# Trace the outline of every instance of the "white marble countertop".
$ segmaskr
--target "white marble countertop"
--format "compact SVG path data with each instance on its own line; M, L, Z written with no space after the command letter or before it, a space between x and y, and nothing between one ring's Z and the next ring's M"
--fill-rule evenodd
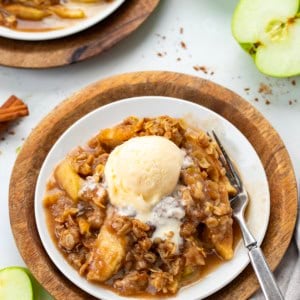
M30 115L12 128L15 134L7 133L4 140L0 140L0 234L1 238L0 247L0 268L13 265L25 265L16 247L10 226L8 206L8 192L10 175L17 155L16 149L20 147L33 128L38 124L41 119L65 98L74 92L97 80L121 73L148 70L166 70L186 73L205 78L225 86L239 94L252 104L265 116L278 132L282 138L289 152L294 165L297 181L300 177L300 162L299 158L300 140L300 78L276 79L267 77L259 73L250 57L239 46L232 37L230 25L232 12L238 1L234 0L216 0L212 1L202 0L181 1L177 0L162 0L155 12L136 32L105 53L90 60L66 67L44 70L29 70L0 67L0 104L4 102L11 94L15 94L28 104L30 111ZM271 88L271 94L259 93L260 84L265 84ZM206 66L208 73L206 74L200 70L196 71L193 66ZM185 50L181 45L182 40L187 45Z

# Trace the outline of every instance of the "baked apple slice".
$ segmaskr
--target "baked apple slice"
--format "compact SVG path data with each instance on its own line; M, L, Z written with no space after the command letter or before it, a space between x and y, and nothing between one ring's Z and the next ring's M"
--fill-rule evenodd
M240 0L240 1L234 13L232 21L232 31L234 37L238 42L253 58L258 69L264 74L276 77L287 77L300 74L300 15L299 10L300 4L300 0Z
M81 178L75 171L72 167L71 163L66 159L61 162L56 168L54 172L54 176L58 183L61 188L65 190L68 195L75 201L77 201L79 196L79 191L83 182Z
M91 254L90 259L88 263L88 267L87 278L89 281L102 282L106 281L118 271L124 259L126 254L127 240L127 236L118 235L110 229L107 220L106 220L100 231Z

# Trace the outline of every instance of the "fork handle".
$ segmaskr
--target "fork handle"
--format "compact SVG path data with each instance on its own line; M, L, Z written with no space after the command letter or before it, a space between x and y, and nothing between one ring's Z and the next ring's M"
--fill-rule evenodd
M284 298L281 293L276 283L273 275L269 268L262 251L261 248L256 245L249 247L249 254L250 260L259 282L265 297L268 300L284 300Z

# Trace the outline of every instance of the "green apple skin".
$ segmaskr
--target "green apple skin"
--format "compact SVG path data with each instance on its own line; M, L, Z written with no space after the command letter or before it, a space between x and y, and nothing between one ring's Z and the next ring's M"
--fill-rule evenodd
M30 278L24 269L20 267L10 267L0 270L0 300L12 300L16 299L21 300L33 300L34 298L32 284Z
M282 78L300 75L300 0L240 0L233 15L232 22L232 32L234 37L243 49L252 56L259 71L269 76Z
M35 278L27 268L23 268L22 266L22 268L27 274L30 278L32 284L34 297L34 300L55 300L41 285Z

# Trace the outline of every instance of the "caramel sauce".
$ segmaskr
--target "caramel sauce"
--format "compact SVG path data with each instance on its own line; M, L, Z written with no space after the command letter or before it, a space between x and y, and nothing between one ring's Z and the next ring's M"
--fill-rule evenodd
M226 261L215 252L213 252L206 257L205 262L205 266L199 270L199 272L185 281L183 282L183 286L186 286L192 283L194 283L202 279L212 272L217 268L223 263ZM235 249L241 239L241 232L239 226L235 220L233 220L233 249Z
M191 284L196 284L219 267L226 261L221 257L213 250L210 254L208 254L205 260L205 265L197 271L187 277L181 281L181 288L186 287ZM67 257L67 253L63 251L58 245L57 238L55 234L55 220L53 217L51 209L45 207L47 225L51 238L59 252L62 253L67 262L70 263ZM125 296L130 298L145 299L163 299L174 295L172 294L165 294L157 293L156 295L152 295L146 292L141 294ZM233 249L235 250L238 244L241 240L242 235L237 221L233 217L233 223L232 227L233 231ZM115 293L117 292L112 286L106 282L107 283L93 283L99 286L103 287L103 289L108 289ZM55 183L51 188L52 191L62 191L55 181ZM248 220L248 209L246 209L245 214L245 219ZM95 240L97 237L95 234Z
M219 256L215 251L210 254L208 254L205 260L205 266L198 270L198 272L194 272L191 276L189 276L181 282L181 287L187 286L191 284L196 284L202 279L203 279L219 267L225 262L224 259ZM64 255L65 259L69 262L67 258L67 254L61 251L58 245L54 230L55 226L55 222L53 217L51 214L51 210L46 209L46 214L47 226L49 230L52 239L55 245L60 252ZM233 218L233 226L232 224L233 232L233 249L235 249L241 240L241 232L239 226ZM138 299L144 298L147 299L162 299L173 295L171 294L160 294L152 295L148 293L141 293L137 295L126 296L130 298L134 298L138 297ZM117 292L111 285L98 283L96 284L104 288L104 289L108 289L115 293ZM247 215L247 210L246 211L246 217Z

